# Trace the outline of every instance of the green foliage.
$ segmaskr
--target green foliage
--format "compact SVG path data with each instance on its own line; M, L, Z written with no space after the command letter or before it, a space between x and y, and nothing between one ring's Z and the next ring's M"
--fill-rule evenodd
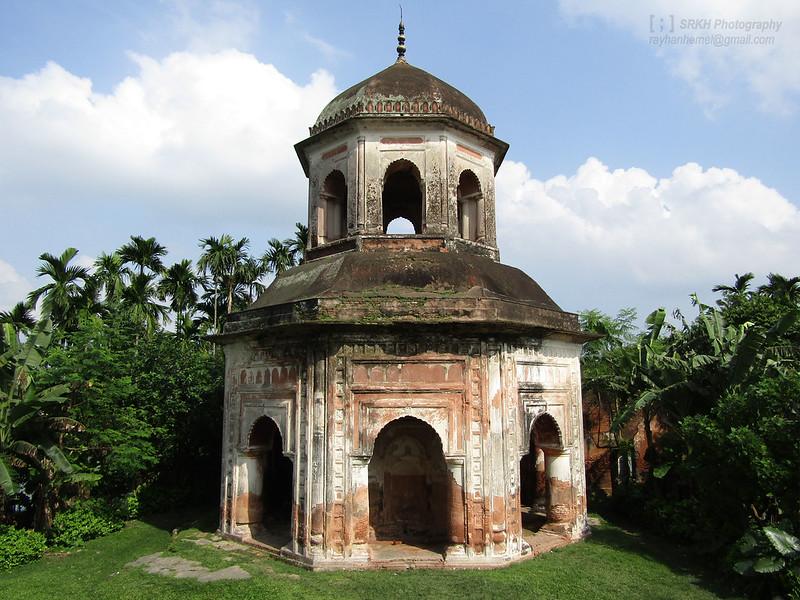
M46 549L46 540L44 534L28 529L20 529L13 527L0 525L0 571L31 562L40 558Z
M792 598L800 598L800 539L788 531L776 526L752 527L737 543L732 554L733 570L750 579L747 588L752 596L775 597L787 591Z
M107 535L122 528L123 524L112 516L110 511L98 503L82 503L72 508L59 512L54 519L50 535L50 545L58 547L69 548L80 545L88 540Z
M733 286L717 286L723 296L715 309L693 297L699 315L690 323L678 313L681 327L669 327L664 309L653 312L647 319L647 330L632 343L602 349L592 361L613 360L618 370L614 377L615 393L623 402L614 424L620 429L632 420L642 419L647 434L649 471L642 485L616 491L610 503L656 531L687 541L719 558L743 540L754 540L749 552L740 555L738 571L758 574L757 587L775 594L790 594L795 576L787 556L778 556L776 528L780 523L786 533L800 528L800 487L796 476L800 469L800 336L798 299L800 280L771 274L767 285L750 291L751 274L738 276ZM653 416L660 426L658 439L648 427ZM617 360L621 354L630 358L628 362Z
M121 312L105 319L83 315L76 329L65 338L66 343L54 347L47 357L49 367L46 375L49 380L66 382L71 388L69 413L86 426L85 434L70 438L69 443L87 466L103 474L101 491L115 495L132 489L145 478L147 473L158 461L153 441L154 428L147 420L147 407L141 405L138 399L138 392L131 375L131 368L137 349L135 340L143 331Z

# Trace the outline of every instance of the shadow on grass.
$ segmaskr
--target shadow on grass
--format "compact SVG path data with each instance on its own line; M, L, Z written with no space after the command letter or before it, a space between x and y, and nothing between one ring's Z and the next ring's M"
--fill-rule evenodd
M180 531L191 529L196 529L205 533L213 533L217 531L219 523L219 512L214 506L197 506L195 507L184 507L167 512L140 516L139 520L159 529L170 532L176 529Z
M636 531L630 524L624 524L618 520L605 519L603 525L593 528L592 534L587 543L603 546L614 550L648 558L663 564L676 574L691 577L696 580L698 586L722 598L741 598L742 596L734 591L722 573L712 571L708 563L709 558L696 552L691 547L681 546L649 533Z

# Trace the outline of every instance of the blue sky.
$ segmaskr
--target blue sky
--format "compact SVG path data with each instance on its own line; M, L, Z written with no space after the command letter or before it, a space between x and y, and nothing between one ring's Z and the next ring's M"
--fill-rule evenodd
M711 298L710 287L743 271L795 273L800 247L800 169L798 163L800 84L800 9L793 2L584 1L532 3L404 2L409 61L458 87L478 103L511 149L498 177L499 240L504 261L524 268L568 311L596 306L610 312L632 304L644 314L659 304L685 307L690 291ZM322 2L4 1L0 14L0 201L5 223L0 249L0 309L36 284L37 255L75 245L87 259L120 246L130 234L154 235L169 247L172 259L196 256L196 239L224 231L249 238L260 253L271 236L285 237L306 212L305 180L291 148L331 95L393 62L398 8L394 2L351 2L346 9ZM673 45L657 49L650 41L650 14L721 19L726 22L781 21L769 44L738 43L722 48Z

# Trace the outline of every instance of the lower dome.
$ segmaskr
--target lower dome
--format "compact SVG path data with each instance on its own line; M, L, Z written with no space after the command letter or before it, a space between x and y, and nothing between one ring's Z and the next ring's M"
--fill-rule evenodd
M235 335L280 325L319 324L391 325L396 324L482 324L495 331L528 329L557 331L581 337L577 315L563 311L533 279L520 270L474 254L445 252L401 252L385 250L374 250L369 252L351 251L316 259L281 273L249 309L229 316L224 335Z

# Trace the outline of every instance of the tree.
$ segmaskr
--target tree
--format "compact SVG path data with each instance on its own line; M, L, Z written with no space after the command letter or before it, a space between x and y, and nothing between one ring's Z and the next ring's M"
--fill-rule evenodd
M243 283L244 278L243 267L247 262L248 258L247 249L250 241L245 237L235 242L229 234L223 234L220 238L210 237L201 239L199 245L204 250L198 262L198 270L201 275L211 275L213 298L213 318L214 332L219 334L218 305L218 298L221 290L225 290L227 301L226 306L228 315L233 310L234 298L237 287Z
M52 281L31 292L28 297L29 302L33 307L41 298L43 312L49 315L55 324L67 328L73 327L77 319L77 313L81 304L85 285L90 276L86 268L69 264L79 252L74 248L68 248L58 257L48 253L44 253L38 258L43 261L37 270L37 277L49 277Z
M292 256L292 264L302 264L305 260L306 253L308 248L308 227L298 221L295 225L295 232L293 237L284 241L284 244L288 246Z
M749 291L750 282L754 279L754 275L751 271L741 275L735 273L735 280L732 286L720 284L713 287L711 291L718 292L722 292L723 296L722 300L718 301L719 306L724 306L739 301L744 298Z
M69 343L61 347L52 347L46 357L47 368L41 378L46 382L64 382L70 386L66 408L67 414L85 425L86 430L80 437L70 436L67 441L76 457L82 462L98 470L102 477L97 491L108 497L115 497L131 491L148 478L148 473L158 462L155 446L155 437L167 434L150 420L154 408L141 403L141 392L134 382L136 357L151 341L154 336L146 336L140 323L134 322L125 310L115 310L103 317L84 315L75 329L69 333Z
M2 326L2 336L0 336L0 352L3 352L20 340L20 335L27 335L36 324L30 305L23 302L19 302L8 311L0 311L0 326Z
M277 275L289 268L295 265L295 257L288 243L282 242L276 238L271 238L268 243L268 248L262 258L262 262L266 270Z
M240 267L240 275L241 285L244 289L243 304L247 305L255 301L260 294L265 290L264 285L260 283L260 279L265 275L265 270L262 262L252 257L248 257Z
M101 253L95 261L95 271L94 276L102 287L106 303L116 303L121 299L122 293L125 287L125 281L131 275L131 271L124 265L123 260L119 252L114 252L110 254Z
M76 479L78 475L58 444L54 434L81 428L78 422L58 414L57 408L65 401L69 388L65 383L41 388L36 384L43 356L52 340L52 322L45 318L36 325L24 343L16 343L0 356L0 490L9 497L22 490L33 497L36 506L34 521L37 528L48 528L52 517L50 499L54 477L58 472ZM27 469L28 476L21 486L14 474Z
M771 273L768 276L768 283L759 287L759 291L768 295L777 300L784 301L792 305L797 305L800 300L800 277L794 277L788 278L779 274Z
M160 321L168 319L167 308L156 301L157 295L157 288L154 275L145 273L137 273L132 276L130 285L122 292L122 306L128 313L133 321L142 325L148 334L152 334L158 328Z
M166 248L158 242L152 237L146 239L141 236L131 236L131 241L123 245L118 251L123 264L132 264L136 266L139 276L144 275L145 269L148 269L155 274L160 273L163 268L162 258L167 254Z
M158 293L161 300L170 300L170 308L176 313L176 323L183 323L186 317L190 317L198 299L196 288L200 280L193 270L191 260L185 259L168 267L158 285Z

